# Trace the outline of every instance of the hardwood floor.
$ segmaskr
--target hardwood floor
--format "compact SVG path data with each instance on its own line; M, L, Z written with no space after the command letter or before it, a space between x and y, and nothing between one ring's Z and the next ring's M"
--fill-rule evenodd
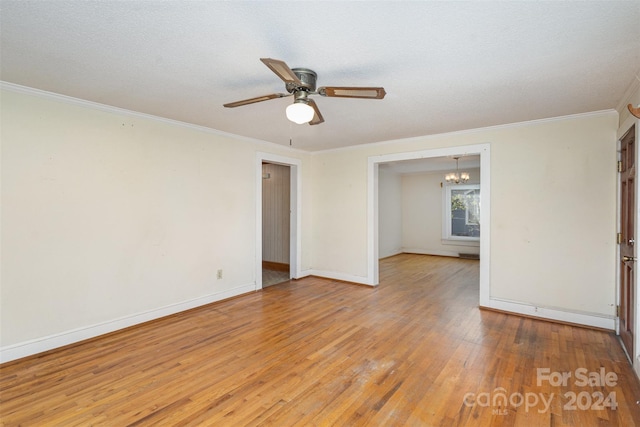
M478 309L478 261L404 254L381 261L379 288L371 288L311 277L186 312L46 354L0 366L0 425L23 425L139 425L304 426L308 425L429 426L627 426L640 425L640 386L614 334L519 317ZM592 386L582 384L583 369L591 373ZM538 368L547 369L547 379L538 384ZM555 381L564 373L571 373L565 385Z

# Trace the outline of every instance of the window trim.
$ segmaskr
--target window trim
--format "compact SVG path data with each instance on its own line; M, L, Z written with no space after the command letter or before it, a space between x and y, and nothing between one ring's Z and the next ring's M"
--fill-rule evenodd
M481 237L458 236L451 235L451 196L452 190L476 190L480 191L481 188L480 183L469 183L465 184L452 184L443 186L442 222L442 244L454 244L470 246L479 246L480 238ZM468 212L466 212L466 220L468 223Z

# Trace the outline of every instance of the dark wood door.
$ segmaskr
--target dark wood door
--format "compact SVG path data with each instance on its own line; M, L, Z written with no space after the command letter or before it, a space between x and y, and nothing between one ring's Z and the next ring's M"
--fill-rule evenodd
M635 221L636 214L635 187L636 170L635 163L636 156L635 141L635 124L621 140L621 214L620 271L620 303L619 314L621 339L629 357L633 358L635 312L634 305L635 245L636 230Z

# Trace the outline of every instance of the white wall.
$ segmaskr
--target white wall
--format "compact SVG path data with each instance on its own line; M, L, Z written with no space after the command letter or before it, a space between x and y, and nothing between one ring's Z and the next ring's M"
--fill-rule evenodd
M251 290L256 286L256 184L257 180L256 151L266 151L302 159L302 269L307 273L366 283L369 275L367 227L368 157L377 155L483 143L491 143L491 298L612 319L615 303L615 247L616 199L615 146L618 115L608 112L377 144L312 154L147 118L2 88L1 104L2 188L0 309L2 358L42 350L141 321ZM216 280L216 269L224 270L223 280Z
M311 231L312 239L310 240L314 270L308 273L359 283L367 278L367 248L366 243L367 223L366 219L367 193L367 157L359 156L354 157L348 151L333 151L314 154L312 170L311 186L313 227Z
M402 176L384 168L380 168L379 173L379 257L382 258L392 256L402 252Z
M402 252L456 257L461 253L479 254L479 242L453 242L443 243L442 237L443 219L443 186L444 176L450 171L439 171L437 172L430 172L406 174L402 176ZM470 174L470 183L478 184L480 180L480 170L476 168L472 169L463 169Z
M322 237L313 241L314 264L366 283L370 281L367 262L367 164L369 156L487 143L491 144L491 239L490 294L492 299L534 308L543 307L566 313L604 318L613 323L615 308L615 274L616 188L616 145L617 113L611 111L584 115L404 140L319 153L314 158L314 235Z
M0 308L2 356L4 360L61 345L132 324L256 289L256 174L261 174L255 163L257 151L270 151L302 159L304 175L310 155L269 144L229 137L209 131L58 98L3 87L1 100L2 186L2 251ZM302 253L303 269L309 269L310 254ZM303 231L311 227L308 217L303 213ZM216 279L216 270L223 269L223 279ZM304 212L310 200L306 195L303 201ZM308 231L303 232L303 241L308 242Z

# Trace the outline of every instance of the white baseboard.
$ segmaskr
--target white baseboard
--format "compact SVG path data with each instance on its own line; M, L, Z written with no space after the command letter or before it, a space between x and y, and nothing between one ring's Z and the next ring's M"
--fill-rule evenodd
M379 260L380 260L392 257L404 253L404 251L400 250L395 250L397 251L393 251L386 253L380 253L378 254Z
M455 257L459 257L459 253L465 250L453 250L449 251L436 249L430 250L432 249L416 248L403 248L402 253L416 254L427 255L442 256Z
M142 323L160 318L228 298L255 291L255 284L251 284L216 293L136 314L56 334L11 345L0 348L0 363L3 363L40 353L102 335Z
M298 275L295 279L301 279L305 277L311 276L312 274L311 270L301 270Z
M316 276L324 278L343 281L366 285L371 286L377 286L371 282L373 281L366 277L352 275L343 273L322 270L310 269L308 270L304 270L301 277L311 276Z
M570 311L554 308L542 307L516 301L505 300L490 298L487 304L481 304L481 306L488 308L516 314L568 323L593 327L615 331L615 326L616 318L613 316L609 316L597 313L589 313ZM328 271L311 269L303 271L300 278L312 275L324 278L357 283L371 286L375 286L365 277L356 276Z
M582 325L611 330L615 331L615 317L596 313L585 313L568 311L555 308L549 308L536 306L530 304L491 298L488 303L484 307L528 316L557 321Z

